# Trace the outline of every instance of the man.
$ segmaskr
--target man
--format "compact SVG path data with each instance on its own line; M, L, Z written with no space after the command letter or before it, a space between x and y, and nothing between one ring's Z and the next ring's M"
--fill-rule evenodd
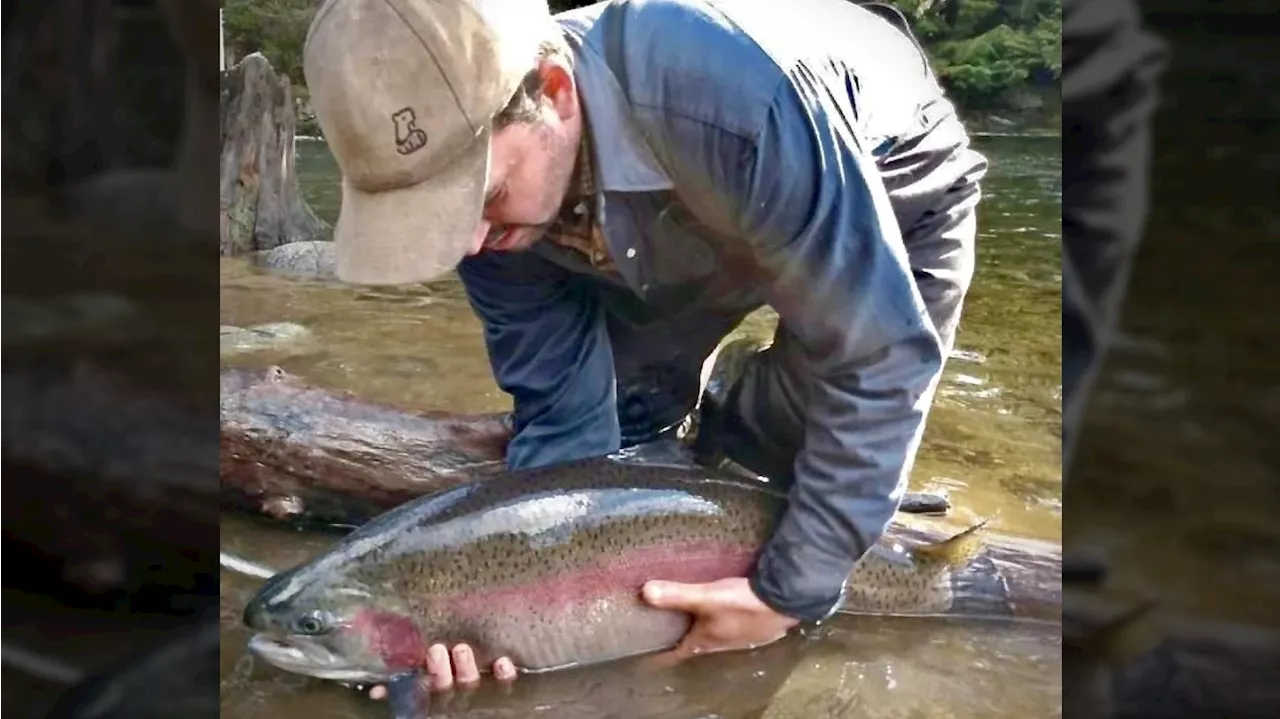
M358 283L417 282L457 269L483 326L494 375L515 402L509 464L519 469L609 453L678 425L698 400L700 367L727 332L752 310L769 304L781 318L771 348L751 357L699 436L704 447L790 488L791 505L750 577L692 586L653 581L643 589L647 602L694 614L695 624L673 656L757 646L779 639L798 623L823 621L839 606L847 574L897 509L972 274L979 182L986 170L912 36L874 13L842 0L618 0L560 14L554 22L513 21L506 8L458 0L331 0L318 13L308 39L304 65L318 120L344 174L344 198L336 234L339 277ZM469 648L433 646L428 668L438 689L479 679ZM495 676L514 676L510 661L498 660Z

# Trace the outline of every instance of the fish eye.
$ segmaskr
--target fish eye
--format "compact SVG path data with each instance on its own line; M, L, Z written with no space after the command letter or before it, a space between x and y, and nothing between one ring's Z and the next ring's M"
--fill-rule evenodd
M294 629L297 633L305 635L318 635L324 633L328 630L328 624L327 619L323 613L316 611L297 618L294 623Z

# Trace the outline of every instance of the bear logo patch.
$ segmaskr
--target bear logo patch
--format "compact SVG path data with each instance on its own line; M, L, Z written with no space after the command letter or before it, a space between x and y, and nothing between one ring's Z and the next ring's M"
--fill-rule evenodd
M391 117L395 130L395 141L398 153L407 156L425 147L427 140L427 136L424 130L416 126L416 116L412 108L407 107L394 113Z

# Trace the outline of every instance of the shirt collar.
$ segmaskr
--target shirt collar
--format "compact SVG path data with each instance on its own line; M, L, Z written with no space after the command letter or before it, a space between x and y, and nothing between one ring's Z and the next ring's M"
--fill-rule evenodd
M566 202L576 202L582 200L589 200L594 197L598 189L596 178L597 169L591 140L592 132L584 121L575 164L573 178Z

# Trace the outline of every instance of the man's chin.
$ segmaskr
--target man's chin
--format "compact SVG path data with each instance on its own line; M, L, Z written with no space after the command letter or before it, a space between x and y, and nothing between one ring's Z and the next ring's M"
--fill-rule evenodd
M501 245L493 248L493 251L506 253L519 252L529 250L543 238L546 232L547 225L523 227L512 231L511 236L505 238Z

